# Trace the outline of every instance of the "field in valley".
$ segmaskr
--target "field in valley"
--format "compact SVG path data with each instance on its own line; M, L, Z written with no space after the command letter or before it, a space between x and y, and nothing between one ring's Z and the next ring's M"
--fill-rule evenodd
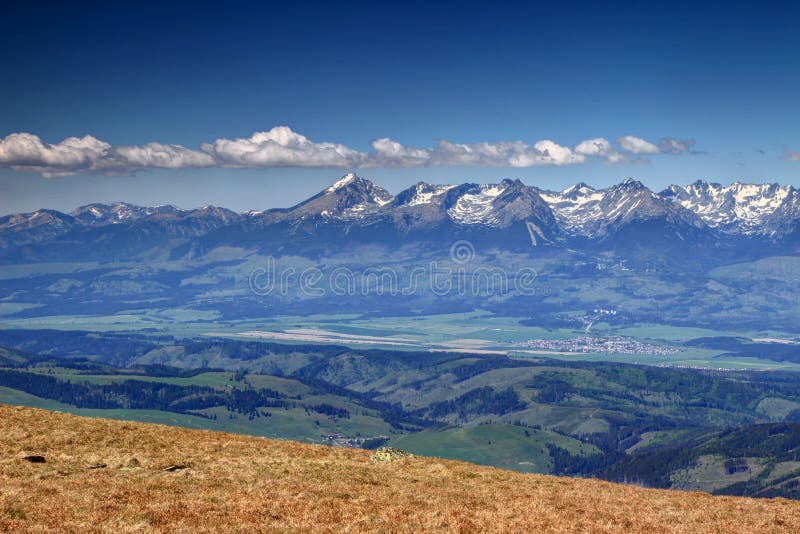
M407 316L376 317L351 314L345 315L272 316L259 319L221 320L212 312L199 312L195 310L147 308L136 314L118 314L95 316L39 316L27 318L6 317L3 322L3 329L34 329L82 330L102 332L130 332L148 335L169 335L178 338L208 337L246 340L253 339L286 343L309 343L347 345L356 348L383 348L397 350L437 350L511 354L518 357L535 357L539 355L570 361L598 361L729 369L800 370L800 361L779 361L749 356L740 356L729 351L682 345L695 338L738 337L779 342L796 339L796 333L765 331L724 331L644 323L638 324L613 325L601 322L593 324L588 333L585 327L559 327L530 325L524 317L507 317L485 312ZM679 348L681 352L674 354L617 354L605 352L567 352L556 350L531 350L522 348L517 344L530 340L566 340L583 336L618 336L667 348ZM0 313L12 314L20 310L19 304L0 303Z

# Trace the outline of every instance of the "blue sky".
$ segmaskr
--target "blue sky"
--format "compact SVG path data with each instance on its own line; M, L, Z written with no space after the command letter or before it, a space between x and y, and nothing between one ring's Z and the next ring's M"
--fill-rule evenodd
M715 181L772 181L800 185L800 162L789 157L800 150L800 8L790 3L715 4L679 3L504 3L482 5L463 3L323 3L317 4L221 3L120 4L3 2L0 15L0 212L28 211L41 207L69 210L87 202L123 200L144 204L174 203L185 208L213 203L241 210L283 206L307 197L352 169L395 192L421 179L434 182L495 181L510 176L542 187L561 188L580 180L603 187L632 175L654 189L703 178ZM582 141L601 139L610 143L600 155L577 150ZM251 137L284 125L298 138L279 135ZM685 143L680 150L657 149L662 139ZM378 150L371 143L385 137L396 143ZM83 139L79 147L58 144L70 136ZM303 146L299 149L280 147L283 138ZM648 145L619 142L628 135ZM563 154L537 142L551 140Z

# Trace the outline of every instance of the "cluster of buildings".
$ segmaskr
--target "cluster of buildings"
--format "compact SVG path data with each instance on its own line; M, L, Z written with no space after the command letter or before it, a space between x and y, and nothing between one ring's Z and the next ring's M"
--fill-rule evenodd
M684 352L680 347L655 345L628 338L616 337L583 336L569 339L535 339L514 343L517 347L525 349L548 350L561 352L582 353L594 353L627 354L669 355Z

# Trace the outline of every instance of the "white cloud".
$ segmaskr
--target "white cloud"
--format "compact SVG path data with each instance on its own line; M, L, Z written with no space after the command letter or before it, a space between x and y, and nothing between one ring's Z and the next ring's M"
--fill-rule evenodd
M506 167L523 166L520 161L531 147L520 141L490 143L489 142L465 144L452 142L448 140L442 139L437 142L432 159L432 164L439 166L483 166Z
M658 145L638 137L629 135L620 138L616 141L624 151L634 154L643 155L664 154L679 155L685 153L692 152L695 141L664 137L660 139Z
M629 135L619 138L617 141L622 149L633 154L641 155L644 154L656 154L660 153L659 147L652 143L641 138Z
M800 161L800 151L792 151L791 149L787 148L786 147L785 152L786 158L790 161Z
M212 143L202 145L202 150L208 153L221 165L235 167L277 167L284 166L349 168L359 166L365 159L366 155L343 145L329 142L313 142L306 137L293 131L288 126L277 126L268 131L254 133L251 137L231 140L227 139L218 139Z
M521 142L475 143L469 144L455 143L444 139L437 141L432 158L432 164L442 166L511 166L510 160L525 151L526 145Z
M423 149L405 146L391 139L380 139L372 144L375 151L367 162L371 166L481 166L504 167L527 167L541 165L562 165L585 162L585 156L573 152L573 150L549 140L543 140L531 145L518 141L503 142L457 143L444 139L438 140L433 148Z
M583 141L576 146L574 150L576 154L592 157L600 157L606 160L608 163L615 164L626 162L627 158L622 154L613 148L611 142L604 138L596 138Z
M368 166L379 167L407 167L424 166L430 164L431 151L427 149L422 149L405 146L398 142L389 138L381 138L372 142L374 153L369 157Z
M214 165L214 160L206 154L177 145L164 145L152 142L141 146L126 146L114 147L89 135L80 138L70 137L54 144L45 143L38 136L27 133L13 133L0 140L0 167L9 167L15 170L27 170L37 172L46 177L57 177L85 173L102 172L108 174L126 174L141 168L165 168L200 167Z
M44 143L38 136L27 133L13 133L0 140L0 166L6 166L18 170L32 170L48 176L71 174L91 169L95 162L106 154L112 146L86 134L83 138L69 137L56 144Z
M604 138L594 138L596 139L585 140L578 144L575 148L576 153L588 156L603 156L612 151L613 150L610 142Z
M584 155L574 153L570 148L562 146L550 140L543 140L534 144L532 153L528 151L521 161L524 162L529 161L535 164L552 164L559 165L579 163L583 163L586 159Z
M121 146L114 149L115 153L121 157L122 161L132 167L141 168L166 168L171 169L187 167L206 167L215 165L214 159L208 154L183 147L179 145L167 145L151 142L144 145Z
M612 164L630 162L629 158L603 137L584 140L573 147L565 146L548 139L540 140L531 144L521 141L459 143L440 138L432 147L421 148L405 145L390 138L379 138L371 143L372 151L362 152L337 143L314 141L286 126L278 126L266 131L256 132L249 137L232 139L221 138L201 145L200 151L179 145L150 142L140 145L115 146L88 135L81 138L71 137L54 144L45 143L38 136L28 133L13 133L0 140L0 167L32 171L51 177L85 173L126 174L149 168L171 169L212 167L255 168L282 167L310 167L333 168L459 166L512 167L555 166L581 164L593 160L602 160ZM677 154L691 152L694 142L662 137L658 146L641 138L626 136L617 140L620 150L633 154ZM794 159L794 153L787 151L787 157Z
M659 143L660 153L677 155L688 152L691 152L695 142L694 140L681 140L673 138L662 138Z

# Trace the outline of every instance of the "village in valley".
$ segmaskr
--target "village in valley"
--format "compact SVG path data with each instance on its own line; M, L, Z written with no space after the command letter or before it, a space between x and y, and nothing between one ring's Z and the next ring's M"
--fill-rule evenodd
M625 354L636 355L643 354L652 355L670 355L679 353L685 350L677 347L651 344L633 339L616 336L607 337L591 336L581 336L576 338L564 339L533 339L515 343L516 347L524 349L546 350L558 352L585 353Z

